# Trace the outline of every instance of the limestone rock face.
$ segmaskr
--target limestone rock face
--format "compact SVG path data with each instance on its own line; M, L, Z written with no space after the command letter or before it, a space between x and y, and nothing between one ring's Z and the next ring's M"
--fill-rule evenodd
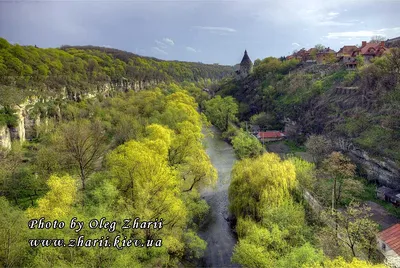
M391 160L386 158L381 159L377 159L370 156L367 152L356 147L349 141L340 138L333 141L337 148L345 152L357 165L361 167L366 174L367 179L371 181L375 181L382 185L395 189L400 189L400 166Z
M23 103L14 106L15 114L17 117L17 125L14 127L0 126L0 146L8 149L11 148L11 142L15 140L23 142L27 139L31 139L37 137L38 133L38 129L41 124L47 125L48 121L48 114L36 114L32 113L32 108L39 102L45 105L50 101L55 101L72 100L78 102L84 99L89 99L94 98L99 95L106 97L111 97L114 92L126 92L133 90L137 92L143 90L156 86L164 81L154 79L152 80L148 80L132 81L124 78L117 82L106 82L102 84L94 85L90 85L85 92L74 91L68 90L67 87L62 88L60 92L54 95L43 98L32 96ZM61 110L59 105L56 105L56 115L57 120L61 120Z
M8 150L11 149L11 137L9 129L7 126L0 126L0 147L4 148Z
M10 128L11 136L12 140L20 140L20 142L24 142L26 138L25 137L25 119L26 113L25 109L26 103L25 103L21 105L16 105L14 108L16 111L15 115L16 113L18 120L18 125L15 127Z

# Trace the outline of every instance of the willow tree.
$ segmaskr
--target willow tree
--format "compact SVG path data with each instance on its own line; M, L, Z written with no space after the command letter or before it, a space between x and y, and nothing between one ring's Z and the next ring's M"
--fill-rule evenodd
M266 153L259 157L254 159L245 159L238 162L234 165L232 172L232 180L229 190L230 210L237 216L250 216L254 219L261 219L264 213L267 209L280 206L286 201L291 199L291 191L294 190L297 184L295 169L294 165L289 161L281 161L278 155L271 153Z

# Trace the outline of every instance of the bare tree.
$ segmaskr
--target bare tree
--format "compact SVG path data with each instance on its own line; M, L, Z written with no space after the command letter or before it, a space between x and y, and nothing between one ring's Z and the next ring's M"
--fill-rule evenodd
M379 42L384 41L387 39L383 36L378 35L371 37L371 38L370 42L373 43L381 43Z
M61 129L61 137L63 141L63 150L74 159L78 167L82 183L82 189L85 190L85 185L87 177L95 169L95 165L98 160L102 158L106 150L106 137L99 121L91 122L87 120L78 120L80 121L75 121L65 124Z
M314 161L318 166L324 158L333 151L333 146L330 140L321 135L311 135L307 140L305 144L306 147L308 152L312 155Z

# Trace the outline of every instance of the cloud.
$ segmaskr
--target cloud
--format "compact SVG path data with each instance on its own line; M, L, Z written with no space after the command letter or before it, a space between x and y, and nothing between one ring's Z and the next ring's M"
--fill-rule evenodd
M354 22L341 22L329 20L325 21L322 21L318 23L318 25L323 26L351 26L355 24Z
M192 47L187 46L186 49L187 51L195 53L199 52L199 51Z
M292 46L300 46L300 44L295 42L294 43L293 41Z
M211 33L232 33L236 32L236 30L232 28L226 27L221 27L203 26L196 26L192 28L209 31Z
M171 46L175 46L173 45L175 44L173 40L169 38L165 38L163 39L164 43L166 43Z
M332 32L328 33L328 35L323 37L330 39L334 39L353 38L370 38L377 35L385 36L393 36L400 33L400 27L395 27L393 28L385 28L377 30L364 30L356 31L336 32Z
M162 49L158 47L152 47L153 52L160 54L167 55L168 55L168 53Z
M330 12L329 11L328 16L333 18L334 17L338 16L340 13L336 12Z
M158 40L155 40L155 44L156 43L158 47L163 48L164 48L164 49L168 47L166 44Z
M109 45L102 45L102 47L111 48L111 46Z

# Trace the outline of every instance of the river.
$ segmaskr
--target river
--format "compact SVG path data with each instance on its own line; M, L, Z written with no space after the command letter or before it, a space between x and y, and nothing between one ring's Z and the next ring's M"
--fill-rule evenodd
M201 238L207 242L207 247L204 256L201 261L201 266L208 267L240 267L231 263L231 258L234 247L237 241L237 239L226 219L228 216L228 190L230 183L231 170L236 159L232 146L225 142L220 137L220 133L215 127L211 127L211 132L214 134L212 138L207 134L205 141L207 147L206 151L210 158L213 165L218 170L218 180L215 188L205 190L201 193L202 197L206 200L210 207L210 212L208 217L198 233Z

